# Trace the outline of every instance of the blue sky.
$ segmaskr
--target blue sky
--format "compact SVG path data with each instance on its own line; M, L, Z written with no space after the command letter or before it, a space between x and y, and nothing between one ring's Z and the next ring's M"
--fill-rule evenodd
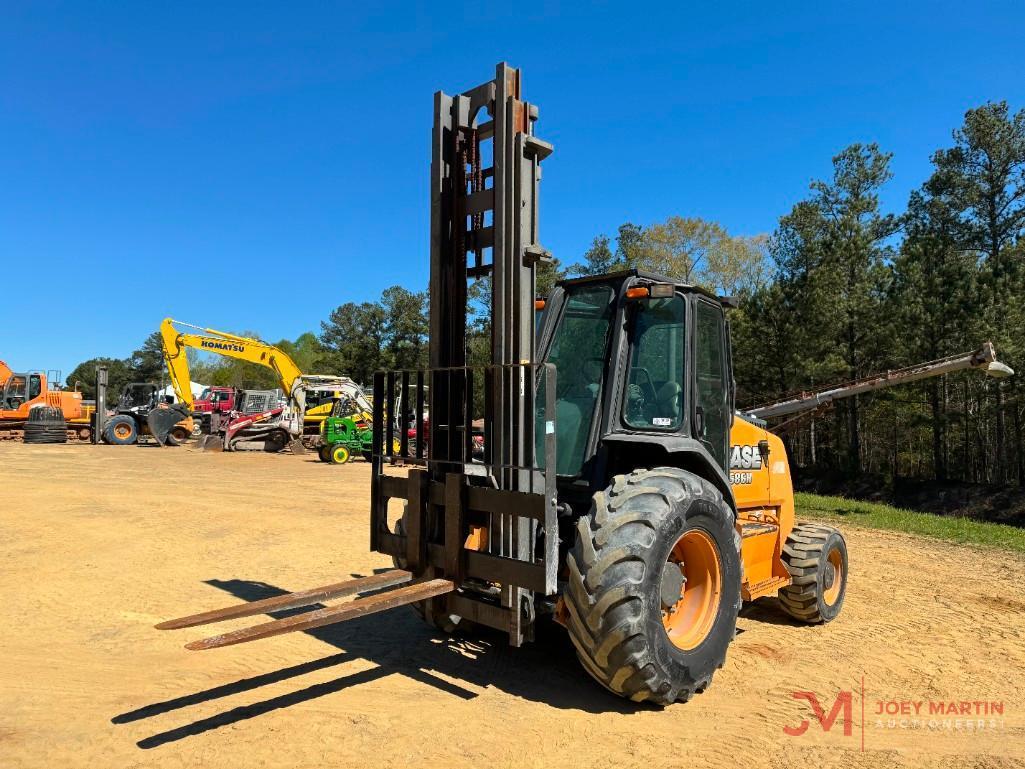
M538 135L556 145L542 184L541 241L564 262L576 261L594 236L628 220L644 224L675 214L715 218L736 234L767 233L816 178L828 174L830 157L850 142L875 141L896 156L885 204L896 211L929 172L929 153L948 143L966 108L1003 98L1015 109L1025 108L1025 6L1021 3L818 3L682 4L519 5L512 15L480 3L413 5L289 3L27 3L6 3L0 25L0 262L5 266L0 319L0 357L16 368L71 368L95 355L126 357L166 315L219 328L253 330L272 340L316 329L332 308L346 301L376 298L387 285L426 286L429 143L434 90L459 91L489 79L500 59L523 68L525 97L541 107Z

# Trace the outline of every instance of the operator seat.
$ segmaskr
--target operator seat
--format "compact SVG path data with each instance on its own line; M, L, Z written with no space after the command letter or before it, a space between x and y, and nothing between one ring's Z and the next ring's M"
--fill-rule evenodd
M557 471L563 474L576 471L580 467L575 467L588 437L592 417L599 392L602 373L602 365L600 361L588 360L583 362L569 392L556 400L556 418L558 443L557 460Z
M672 419L672 424L678 426L682 412L682 387L678 382L670 381L664 384L659 388L656 399L658 413L655 416Z

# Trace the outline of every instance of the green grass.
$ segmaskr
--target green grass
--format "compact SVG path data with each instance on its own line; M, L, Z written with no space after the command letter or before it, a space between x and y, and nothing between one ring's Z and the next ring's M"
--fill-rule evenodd
M835 522L847 522L862 527L895 531L935 538L949 542L1001 548L1025 553L1025 530L1002 524L983 522L963 517L943 516L892 507L887 505L831 496L824 496L807 493L795 493L795 501L798 520L807 518Z

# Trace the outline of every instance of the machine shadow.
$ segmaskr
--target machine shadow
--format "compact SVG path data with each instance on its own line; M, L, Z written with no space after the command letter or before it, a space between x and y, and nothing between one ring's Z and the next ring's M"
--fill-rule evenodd
M763 597L749 603L745 603L739 614L740 619L748 619L767 624L795 627L812 627L805 623L798 621L787 614L780 605L777 597Z
M538 623L539 636L535 642L516 649L508 646L506 635L481 627L472 637L446 636L432 630L409 609L402 608L304 632L340 651L336 654L151 704L113 717L113 724L127 724L279 682L361 659L377 666L248 705L237 707L140 740L137 747L149 749L396 674L405 675L465 701L477 697L478 692L460 685L461 681L479 688L494 687L512 695L562 709L575 709L593 713L633 713L649 708L616 698L591 680L581 668L566 634L548 623ZM247 602L283 595L288 591L262 582L212 579L206 583ZM265 615L276 619L323 607L323 604Z

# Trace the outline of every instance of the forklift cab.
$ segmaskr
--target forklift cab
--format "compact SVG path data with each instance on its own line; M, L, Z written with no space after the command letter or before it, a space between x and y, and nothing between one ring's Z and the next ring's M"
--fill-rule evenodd
M610 476L642 466L677 464L682 457L716 484L728 499L732 499L728 478L728 445L734 397L728 334L722 303L706 291L639 269L560 282L546 303L538 337L538 358L556 366L556 468L560 493L583 499L606 485Z
M136 382L127 384L122 392L118 402L118 411L147 411L155 408L159 399L158 394L159 389L157 384Z

